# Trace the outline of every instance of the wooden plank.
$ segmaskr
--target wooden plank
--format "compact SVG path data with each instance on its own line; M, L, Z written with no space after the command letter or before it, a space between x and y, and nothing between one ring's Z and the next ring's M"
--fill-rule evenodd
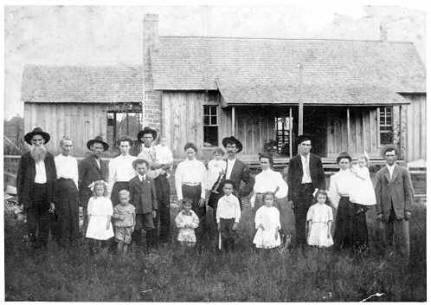
M346 115L347 123L346 121L347 127L347 150L349 153L350 149L350 141L351 137L350 122L350 109L351 108L347 107L346 111Z
M426 123L427 125L426 118L426 105L425 98L423 97L418 97L418 102L420 105L421 111L421 121L420 125L421 129L421 148L419 156L420 159L422 159L426 160L426 154L427 138Z
M289 157L292 158L293 156L293 144L292 139L293 141L292 132L293 127L292 120L292 107L289 107Z
M236 128L236 110L234 106L233 106L231 110L232 123L231 126L231 135L234 136L235 136Z

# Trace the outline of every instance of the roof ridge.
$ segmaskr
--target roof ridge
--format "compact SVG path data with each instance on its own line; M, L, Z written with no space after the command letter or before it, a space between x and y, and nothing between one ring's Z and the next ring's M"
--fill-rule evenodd
M338 39L330 38L292 38L270 37L238 37L216 36L199 36L187 35L183 36L165 35L160 35L160 38L204 38L211 39L242 40L279 40L284 41L288 40L301 41L341 41L360 42L391 43L397 43L414 44L410 41L395 41L387 40L383 41L381 40L351 39L346 39L336 38Z
M76 65L68 64L64 65L46 64L25 64L23 69L30 68L73 68L77 69L86 68L94 68L98 69L105 68L118 68L122 67L126 69L127 68L132 68L141 67L144 65L140 64L127 65L121 64L101 65L87 65L89 64L83 65Z

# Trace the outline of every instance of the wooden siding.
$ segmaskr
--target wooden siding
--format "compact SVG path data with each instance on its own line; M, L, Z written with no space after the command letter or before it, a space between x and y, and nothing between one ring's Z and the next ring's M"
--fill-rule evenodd
M410 104L406 106L406 113L407 115L405 124L407 131L407 137L405 147L406 161L412 161L421 159L426 160L426 94L402 94L404 98L408 99L410 102Z
M51 139L47 146L49 150L55 153L59 152L59 142L63 136L70 136L74 145L74 155L81 156L87 151L86 144L89 139L99 135L103 136L106 140L107 124L107 117L106 112L110 105L98 104L44 104L26 103L24 108L25 112L24 116L25 120L25 131L27 132L38 126L50 133Z

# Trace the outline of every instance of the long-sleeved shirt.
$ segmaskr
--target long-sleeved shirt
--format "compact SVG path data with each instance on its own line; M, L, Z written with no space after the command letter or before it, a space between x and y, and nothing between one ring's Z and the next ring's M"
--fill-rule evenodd
M195 159L191 160L186 159L178 164L175 174L175 184L178 200L183 200L182 188L182 184L201 184L201 198L205 198L205 181L206 169L204 165L201 161Z
M330 184L328 194L328 196L333 206L337 208L339 201L341 197L350 197L355 187L357 179L353 173L350 169L345 170L341 170L334 174L330 178Z
M226 195L225 195L219 199L216 212L216 220L218 224L220 222L220 218L226 219L230 219L234 218L236 223L238 223L240 219L241 213L239 201L237 197L232 194L228 196Z
M78 164L77 160L73 157L69 155L70 156L64 156L63 154L59 154L54 158L55 166L56 166L57 178L72 179L74 182L78 190Z
M273 169L267 169L256 175L255 179L255 183L253 189L254 193L258 193L273 192L275 193L275 197L280 199L286 197L288 192L288 187L286 181L282 177L280 173L272 170Z
M115 182L127 182L131 180L136 174L132 164L136 157L129 155L125 156L121 155L109 161L109 174L108 191L111 192Z
M47 182L47 178L45 164L44 160L36 162L35 163L35 177L34 182L40 184L44 184Z

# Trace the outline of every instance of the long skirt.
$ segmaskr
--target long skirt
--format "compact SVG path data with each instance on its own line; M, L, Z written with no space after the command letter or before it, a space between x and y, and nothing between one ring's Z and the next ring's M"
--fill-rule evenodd
M124 190L122 189L129 190L129 182L125 181L114 182L113 188L111 194L111 200L114 207L118 204L120 203L119 198L119 191Z
M56 187L56 210L58 215L59 229L58 235L60 243L74 242L78 238L79 234L79 195L78 190L73 180L69 179L63 179L61 178L57 180Z
M365 212L361 210L359 205L351 202L348 197L341 197L338 208L335 222L334 245L336 249L349 248L362 249L368 247L368 235Z

